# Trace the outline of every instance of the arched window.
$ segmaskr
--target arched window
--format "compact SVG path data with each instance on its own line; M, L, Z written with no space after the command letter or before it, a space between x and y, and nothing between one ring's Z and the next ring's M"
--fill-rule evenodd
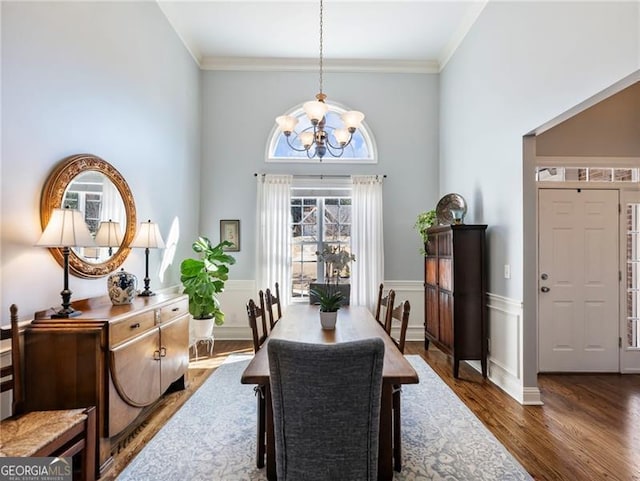
M364 121L358 130L354 133L352 141L345 149L341 157L336 158L327 153L322 160L323 163L360 163L364 164L377 163L377 153L375 143L367 125ZM298 152L289 147L286 137L277 127L274 123L267 146L266 162L298 162L302 163L319 162L318 158L309 159L305 152ZM297 136L304 131L313 129L301 105L286 114L296 117L299 121L290 138L291 143L295 146L301 146ZM326 115L326 129L331 137L334 129L343 126L340 117L347 109L334 103L326 102L329 109Z

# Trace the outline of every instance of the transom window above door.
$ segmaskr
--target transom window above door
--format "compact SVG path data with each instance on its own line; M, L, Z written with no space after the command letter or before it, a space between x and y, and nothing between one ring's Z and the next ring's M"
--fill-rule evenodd
M353 139L345 149L341 157L334 157L327 155L323 158L322 163L339 163L364 164L377 163L377 155L375 143L372 135L367 125L363 122L353 135ZM267 147L267 162L317 163L321 162L317 158L309 159L305 152L298 152L289 147L286 137L275 125L270 135ZM299 106L286 114L298 118L298 123L290 138L291 144L296 145L301 143L297 137L301 133L307 131L313 132L313 127L303 109ZM325 116L326 122L325 128L335 144L332 133L336 128L340 128L343 122L340 117L347 109L333 103L327 102L329 110Z

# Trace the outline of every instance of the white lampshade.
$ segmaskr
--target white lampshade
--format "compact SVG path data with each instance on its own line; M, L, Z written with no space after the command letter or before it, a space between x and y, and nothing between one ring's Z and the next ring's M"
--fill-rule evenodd
M123 238L119 222L110 221L102 221L99 226L98 230L95 237L95 242L98 247L119 247L122 243Z
M77 209L61 208L55 208L47 225L36 245L44 247L89 247L96 245L81 212Z
M276 121L280 129L284 132L293 132L294 129L298 122L298 120L296 117L285 115L276 118Z
M155 248L164 248L164 243L158 225L149 220L140 224L138 231L130 246L132 247Z
M306 131L301 133L299 137L302 144L305 148L307 148L312 145L314 140L314 136L313 132Z
M351 135L347 129L336 129L333 131L333 135L340 145L342 145L346 144L349 140Z
M363 113L358 111L348 111L342 114L341 118L345 125L345 128L350 129L350 128L354 129L358 129L365 117Z
M317 101L308 101L303 104L303 109L310 120L313 121L315 120L319 122L324 116L328 110L328 106L324 102Z

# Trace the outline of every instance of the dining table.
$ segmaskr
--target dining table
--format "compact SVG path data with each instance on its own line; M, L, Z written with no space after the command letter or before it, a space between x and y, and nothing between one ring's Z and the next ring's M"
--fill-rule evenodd
M275 447L273 417L269 384L269 367L267 345L270 339L283 339L293 341L320 344L332 344L378 337L384 341L385 347L380 418L378 468L378 481L393 480L393 389L399 385L419 383L419 379L415 370L399 350L392 339L375 319L369 310L363 306L345 306L339 310L335 329L329 330L321 329L318 305L304 304L292 304L286 308L281 318L275 325L266 340L245 369L241 378L242 384L256 384L264 387L265 394L266 450L266 462L267 480L272 481L277 480L275 461Z

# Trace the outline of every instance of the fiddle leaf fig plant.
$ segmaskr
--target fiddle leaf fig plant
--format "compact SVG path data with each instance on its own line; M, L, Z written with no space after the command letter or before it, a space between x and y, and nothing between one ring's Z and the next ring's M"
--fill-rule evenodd
M184 259L181 264L181 281L184 287L184 293L189 296L189 311L194 319L213 319L216 325L224 324L224 314L220 309L220 304L216 295L224 290L225 283L228 279L229 265L235 264L236 261L234 257L224 252L223 248L234 246L229 241L223 241L213 246L208 238L200 236L192 245L193 250L199 257Z

